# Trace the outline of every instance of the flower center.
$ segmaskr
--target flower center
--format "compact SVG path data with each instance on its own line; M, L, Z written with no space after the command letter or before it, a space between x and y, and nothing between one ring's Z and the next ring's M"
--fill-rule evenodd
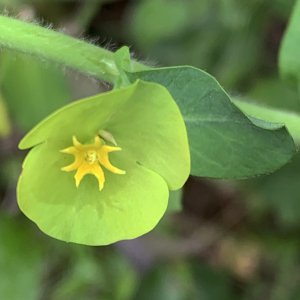
M62 150L60 152L75 155L75 161L70 165L62 168L61 170L69 172L70 171L77 170L75 176L76 187L78 187L81 180L87 174L92 174L98 179L100 192L103 189L105 180L104 173L101 167L101 165L113 173L118 174L125 174L126 172L117 168L112 165L109 160L108 153L115 151L119 151L122 149L119 147L114 147L106 145L102 145L101 141L99 136L95 136L95 140L94 143L85 145L78 142L75 136L73 136L73 146Z
M96 151L90 150L92 151L88 151L87 150L85 159L89 164L93 164L96 161L98 160Z

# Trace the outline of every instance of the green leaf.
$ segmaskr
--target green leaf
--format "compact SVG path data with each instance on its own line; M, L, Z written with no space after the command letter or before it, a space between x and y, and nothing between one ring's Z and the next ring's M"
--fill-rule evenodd
M10 51L2 50L0 54L1 73L0 74L0 88L6 101L9 110L16 123L25 131L29 130L44 118L57 109L66 104L70 101L70 93L66 79L61 70L57 67L50 63L45 66L41 60L24 54L20 54Z
M179 189L187 179L190 169L190 161L186 130L180 111L168 91L160 85L138 81L131 86L95 96L71 104L57 111L34 128L20 143L20 148L23 149L35 146L25 160L18 186L18 200L21 210L47 234L62 240L91 245L102 245L112 243L118 240L135 238L153 229L166 210L168 197L168 189ZM125 171L126 175L120 175L104 170L106 179L104 188L100 193L96 178L91 175L85 175L77 190L73 172L62 172L61 168L72 162L72 156L58 152L70 146L74 134L81 143L91 141L101 128L112 134L122 150L111 154L112 164Z
M159 83L167 88L177 103L180 109L187 127L192 162L191 173L197 176L220 178L239 178L272 172L278 169L289 161L295 152L295 146L293 140L284 127L261 121L246 117L231 101L229 97L213 77L201 70L191 67L175 67L173 68L165 68L136 72L127 72L128 77L132 83L137 79Z
M299 57L300 49L300 0L297 0L295 4L291 18L287 29L284 36L281 46L279 56L279 65L280 71L282 78L288 82L295 87L299 87L298 86L300 79L300 55Z

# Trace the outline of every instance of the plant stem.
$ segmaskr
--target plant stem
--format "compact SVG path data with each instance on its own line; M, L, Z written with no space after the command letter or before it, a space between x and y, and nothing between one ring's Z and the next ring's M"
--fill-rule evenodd
M113 58L113 53L107 50L88 43L68 36L58 32L35 25L4 16L0 16L0 46L32 55L64 65L96 77L107 82L114 83L118 76L119 72ZM137 70L146 69L149 67L132 60L132 70Z

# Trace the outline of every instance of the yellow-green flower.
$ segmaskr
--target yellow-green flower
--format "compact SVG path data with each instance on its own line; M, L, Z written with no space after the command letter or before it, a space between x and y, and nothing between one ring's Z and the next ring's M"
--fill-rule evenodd
M32 148L25 160L18 185L18 202L22 211L39 226L41 230L51 236L64 241L93 245L106 245L120 240L135 238L153 229L163 215L167 206L169 190L175 190L181 188L190 173L190 162L189 149L185 125L178 107L167 90L158 84L138 81L133 85L79 101L66 106L49 116L26 135L19 145L21 149Z

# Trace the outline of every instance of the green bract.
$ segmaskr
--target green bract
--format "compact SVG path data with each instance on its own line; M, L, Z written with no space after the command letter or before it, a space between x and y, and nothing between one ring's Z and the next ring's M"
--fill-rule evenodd
M24 162L23 169L18 185L18 200L21 210L40 227L42 231L55 238L66 241L91 245L105 245L124 239L132 239L148 232L156 225L166 210L169 190L179 189L185 183L190 171L190 160L186 129L179 109L167 90L158 84L139 81L127 87L85 99L66 106L51 115L39 124L24 137L19 146L22 149L33 147ZM74 135L83 143L89 143L101 129L112 133L122 151L110 153L111 163L126 171L125 175L114 174L104 169L106 180L103 190L99 191L97 179L91 175L86 175L82 180L79 187L75 187L74 172L64 172L60 169L75 160L71 155L60 153L60 150L72 146L72 136Z

